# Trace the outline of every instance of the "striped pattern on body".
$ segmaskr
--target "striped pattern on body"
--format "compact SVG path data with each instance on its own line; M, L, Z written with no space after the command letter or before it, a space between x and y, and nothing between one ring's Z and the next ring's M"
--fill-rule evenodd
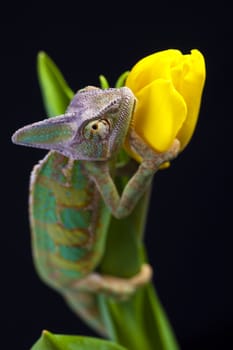
M69 169L69 159L51 150L47 155L39 164L34 167L31 177L30 194L30 218L32 233L33 256L36 268L40 276L47 284L60 291L71 287L73 282L84 277L96 268L103 254L107 231L110 218L110 213L104 204L93 182L89 179L81 162L75 160L71 169Z

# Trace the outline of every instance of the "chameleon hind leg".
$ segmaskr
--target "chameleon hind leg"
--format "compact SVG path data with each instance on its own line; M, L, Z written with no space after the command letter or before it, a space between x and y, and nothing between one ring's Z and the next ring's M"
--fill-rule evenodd
M108 335L103 321L101 315L100 310L98 306L98 295L90 292L83 292L71 290L67 290L63 295L66 302L74 313L79 317L83 319L88 325L103 336L107 337Z
M92 327L104 336L108 336L100 311L98 303L98 295L102 294L120 301L126 300L134 293L136 289L150 281L152 276L152 268L147 264L143 264L140 272L131 278L121 278L105 275L101 275L97 273L93 273L79 281L75 282L69 289L65 289L62 294L68 304L75 314L76 314Z
M73 290L83 291L95 293L101 293L119 300L124 300L131 296L136 290L138 288L144 285L150 281L152 277L152 269L149 264L142 264L141 270L137 274L130 278L122 278L114 276L107 275L103 275L95 272L74 283L69 287Z

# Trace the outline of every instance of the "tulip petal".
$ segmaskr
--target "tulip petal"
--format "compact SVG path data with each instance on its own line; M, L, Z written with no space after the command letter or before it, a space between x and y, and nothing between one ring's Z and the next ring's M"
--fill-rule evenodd
M183 150L190 140L193 134L198 118L201 100L205 79L205 63L203 55L196 49L191 51L191 55L184 55L188 57L184 62L184 75L180 87L177 89L184 98L186 102L188 111L186 119L180 131L177 136L181 143L181 150Z
M171 81L162 79L158 79L146 86L137 93L136 96L138 100L133 118L133 123L135 130L144 140L149 146L157 151L162 152L166 151L170 147L183 124L187 114L187 110L185 102L182 96L175 89Z
M171 80L171 67L177 65L180 60L182 60L183 55L179 50L173 49L169 49L163 51L152 54L142 59L133 67L128 76L126 82L126 86L132 89L133 92L136 93L143 87L149 84L153 81L157 79L166 79Z

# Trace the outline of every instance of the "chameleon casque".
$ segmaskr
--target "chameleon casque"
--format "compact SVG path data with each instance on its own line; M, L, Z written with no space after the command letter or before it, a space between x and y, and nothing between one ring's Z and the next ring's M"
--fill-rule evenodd
M13 143L51 150L46 157L35 166L31 175L30 190L30 220L32 235L33 256L36 268L41 278L49 285L61 293L76 312L104 332L102 324L98 317L95 302L95 293L100 292L121 299L129 297L136 289L150 280L152 272L149 264L143 264L140 272L135 276L129 279L103 275L95 271L103 255L109 222L112 215L119 219L129 215L142 195L150 184L154 174L163 163L175 157L179 150L179 143L176 139L170 150L164 153L157 153L149 148L134 131L132 127L132 117L136 99L128 87L102 89L89 86L77 92L70 104L65 114L41 121L24 127L15 132L12 138ZM124 144L127 135L131 149L141 157L142 161L120 195L114 182L114 170L111 166L112 161Z

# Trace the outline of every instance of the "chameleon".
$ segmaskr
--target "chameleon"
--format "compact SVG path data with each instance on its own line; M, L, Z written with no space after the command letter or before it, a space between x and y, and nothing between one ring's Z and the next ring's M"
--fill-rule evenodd
M102 293L109 296L121 299L127 298L133 294L135 290L151 280L152 269L148 263L143 264L139 273L130 278L104 275L95 271L104 253L106 238L111 215L119 219L129 215L151 182L155 173L163 163L175 158L179 151L179 141L175 140L170 149L163 153L155 152L134 132L132 120L135 106L137 102L133 92L127 87L101 89L93 86L87 86L76 93L64 114L47 119L22 127L13 134L12 141L17 144L50 150L48 154L33 169L30 180L30 188L29 203L33 258L37 272L43 281L63 295L75 312L103 331L103 327L98 319L96 307L96 293ZM133 152L139 155L142 160L120 195L114 182L115 169L113 165L118 153L124 144L126 137Z

